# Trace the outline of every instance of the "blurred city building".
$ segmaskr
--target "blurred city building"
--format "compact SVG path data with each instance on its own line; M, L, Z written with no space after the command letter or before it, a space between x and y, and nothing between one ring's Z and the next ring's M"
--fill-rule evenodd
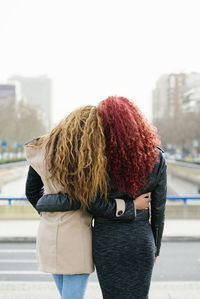
M52 124L52 81L49 77L45 75L37 77L26 77L15 75L8 79L8 82L17 85L15 86L20 85L21 95L22 98L25 103L29 105L38 109L42 113L46 123L49 128L51 128Z
M175 74L165 74L160 77L157 82L152 94L152 110L153 122L164 117L174 117L182 112L184 113L191 112L200 111L200 74L195 72L187 74L183 73Z
M186 80L186 87L183 98L182 105L182 110L185 112L191 112L200 111L200 74L198 73L191 73L187 75Z
M16 94L16 86L13 84L0 84L0 107L2 108L8 106L12 104L15 104L17 95Z

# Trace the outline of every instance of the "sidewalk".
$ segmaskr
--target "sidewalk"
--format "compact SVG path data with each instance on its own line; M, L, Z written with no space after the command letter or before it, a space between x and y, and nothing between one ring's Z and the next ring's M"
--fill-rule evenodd
M36 299L40 298L45 299L58 299L60 298L53 282L37 282L5 281L0 281L0 299ZM151 286L149 299L186 299L190 298L195 299L200 299L200 281L187 282L177 281L169 282L152 282ZM0 220L0 242L13 241L19 241L26 242L35 241L37 230L39 224L39 220ZM163 239L167 241L188 240L200 240L200 219L194 220L167 219L165 223L165 227ZM101 291L97 282L90 281L88 285L86 294L84 299L102 299Z
M35 241L37 230L39 224L39 220L0 220L0 241ZM163 236L163 240L169 241L184 240L200 240L200 219L166 219L164 231Z
M0 282L0 299L35 299L39 298L46 299L60 299L59 295L53 282ZM195 299L200 299L200 282L152 282L151 286L150 295L149 299L186 299L190 298ZM86 294L84 299L102 299L101 291L97 282L89 282L87 289ZM115 299L120 299L119 297Z

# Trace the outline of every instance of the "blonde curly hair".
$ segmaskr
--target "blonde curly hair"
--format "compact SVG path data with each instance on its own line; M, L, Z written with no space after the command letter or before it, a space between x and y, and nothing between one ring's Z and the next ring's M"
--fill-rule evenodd
M105 139L100 116L99 115L95 106L89 105L75 110L65 118L47 135L39 139L36 146L43 144L45 140L46 142L45 152L46 150L45 159L52 179L62 185L64 192L62 193L67 193L70 198L78 199L81 203L82 207L88 207L90 203L94 200L97 195L107 198L108 181L107 166L107 160L105 154Z

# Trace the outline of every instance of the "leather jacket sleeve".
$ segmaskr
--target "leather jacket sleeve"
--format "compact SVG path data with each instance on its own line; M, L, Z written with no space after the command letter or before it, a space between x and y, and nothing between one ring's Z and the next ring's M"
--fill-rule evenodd
M103 199L98 199L91 203L89 209L88 207L88 212L92 214L95 217L102 217L107 219L114 220L125 221L134 220L136 213L135 209L134 202L133 200L124 200L119 198L113 199L108 196L108 197L107 201ZM122 207L118 206L120 200Z
M40 176L38 174L31 166L29 168L27 177L26 182L25 193L27 198L34 208L36 208L36 205L39 199L40 198L42 197L44 192L43 183Z
M87 211L95 217L102 217L107 219L118 220L133 220L135 216L135 209L133 200L129 200L125 201L122 199L114 199L108 197L107 201L103 199L98 198L91 203ZM80 208L80 202L74 199L70 200L66 193L66 195L59 193L57 194L53 194L43 195L36 204L36 208L38 212L42 212L47 211L45 212L66 211L75 210ZM125 202L120 209L119 201L120 201Z
M42 196L38 201L36 205L36 208L38 212L60 212L74 210L80 209L81 206L79 201L75 199L70 200L69 196L67 194L57 193L55 194L47 194Z
M155 187L151 193L151 225L154 237L156 249L156 251L155 255L158 256L160 251L162 235L163 233L165 217L165 207L166 203L167 187L167 166L164 158L162 152L160 155L160 168L158 176Z
M45 211L54 212L58 211L75 210L80 208L80 202L79 202L75 200L70 201L66 194L65 196L60 193L56 194L46 195L44 195L44 186L40 176L30 165L29 167L28 174L27 176L25 193L27 198L29 201L38 212ZM53 196L53 201L52 199Z

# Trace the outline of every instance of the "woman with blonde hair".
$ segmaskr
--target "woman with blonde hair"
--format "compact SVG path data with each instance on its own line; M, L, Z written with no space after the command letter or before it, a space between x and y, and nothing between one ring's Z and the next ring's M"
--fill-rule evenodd
M149 202L144 195L134 201L132 200L124 207L122 200L116 199L108 194L109 188L109 177L107 171L107 159L105 153L105 139L101 119L95 106L84 106L71 113L65 118L48 134L32 141L25 145L25 150L27 159L30 165L26 185L26 196L34 207L41 212L40 221L37 238L37 257L39 270L50 273L52 273L62 299L70 298L77 299L83 298L89 274L94 271L92 255L92 245L91 224L92 216L88 212L92 208L98 207L98 212L99 216L118 221L119 216L125 219L133 220L135 217L135 209L148 207ZM123 207L123 215L119 214ZM42 197L44 193L44 188L46 196Z

